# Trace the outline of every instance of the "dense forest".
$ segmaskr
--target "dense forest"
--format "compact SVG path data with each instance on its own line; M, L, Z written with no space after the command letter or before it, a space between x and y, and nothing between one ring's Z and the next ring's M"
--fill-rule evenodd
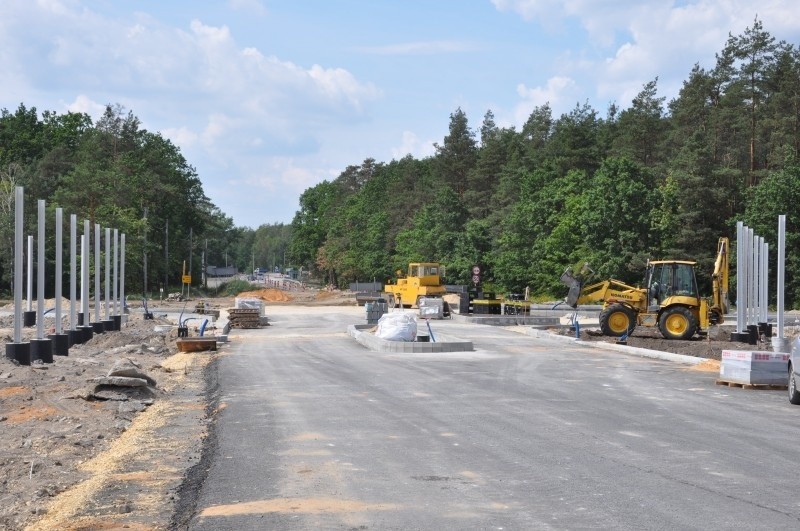
M612 102L602 115L587 103L578 103L572 111L555 117L547 104L534 109L520 129L498 126L490 109L475 129L460 108L450 114L449 131L432 156L420 160L411 156L385 163L369 159L346 168L337 178L307 189L299 199L300 207L291 224L262 225L256 229L238 227L205 196L198 173L168 139L144 129L133 113L112 104L95 124L87 114L42 112L21 105L13 112L0 109L0 246L0 287L10 289L13 242L13 187L26 187L26 230L35 233L36 199L105 227L118 228L127 235L126 285L130 293L179 285L184 260L192 263L193 278L199 283L203 254L208 265L234 265L242 272L257 267L301 267L324 282L342 286L352 281L387 280L411 261L441 261L447 268L447 283L468 283L472 264L481 265L485 287L499 293L525 290L542 297L564 296L558 279L566 266L589 263L599 278L613 277L632 283L640 282L647 259L687 259L699 261L698 273L706 291L718 237L735 235L735 221L743 221L771 243L773 271L778 214L787 214L787 305L800 306L800 106L800 52L794 44L776 41L757 20L739 36L730 35L711 70L696 64L673 101L658 95L658 78L646 83L626 109ZM144 286L145 256L149 272Z
M641 282L647 258L697 260L699 281L707 291L719 236L735 237L735 221L743 221L771 243L774 269L778 214L787 214L787 305L800 305L800 161L800 54L794 44L776 41L757 20L739 36L730 35L711 70L695 65L675 99L659 98L657 78L645 84L627 109L611 103L604 116L587 104L579 104L570 112L555 118L548 104L534 109L521 129L497 127L490 109L477 130L472 129L461 108L450 115L449 132L432 157L419 160L410 156L383 164L371 159L349 167L332 182L325 181L303 192L292 226L291 256L296 262L321 273L331 283L341 285L354 280L386 280L410 261L439 261L446 265L448 283L469 283L470 265L479 264L493 292L529 290L541 296L563 296L565 290L558 280L566 266L589 263L599 279L612 277L632 283Z
M36 109L21 104L14 112L0 110L0 244L4 250L0 255L0 276L3 292L10 293L13 258L13 215L14 186L23 186L25 190L25 225L27 234L36 234L36 200L47 200L48 216L48 261L46 286L54 286L54 208L63 207L65 216L64 247L68 247L69 214L77 214L80 234L83 219L126 233L126 288L129 293L156 293L164 285L168 291L180 285L184 264L190 265L194 283L199 285L203 265L235 265L241 271L249 271L253 263L278 265L288 244L289 225L263 226L256 230L238 227L206 197L196 171L184 158L177 147L159 134L142 129L139 119L117 105L109 105L96 124L87 114L43 112L40 116ZM145 289L145 261L148 271Z

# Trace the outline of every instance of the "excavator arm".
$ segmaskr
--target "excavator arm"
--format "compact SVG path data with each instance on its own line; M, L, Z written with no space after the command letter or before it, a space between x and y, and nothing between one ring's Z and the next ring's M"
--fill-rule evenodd
M718 242L718 251L712 276L712 299L709 308L709 314L710 320L716 324L721 324L724 320L724 315L728 310L729 267L729 239L725 237L721 237Z

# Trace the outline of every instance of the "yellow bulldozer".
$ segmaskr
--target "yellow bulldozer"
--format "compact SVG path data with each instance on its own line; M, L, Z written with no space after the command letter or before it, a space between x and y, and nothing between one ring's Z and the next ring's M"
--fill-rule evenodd
M444 274L443 267L439 263L429 262L409 263L408 271L404 278L399 278L396 284L386 284L383 289L392 306L418 307L420 297L442 297L446 292L445 286L441 284L441 278ZM402 276L402 271L398 270L398 277Z
M665 260L648 262L643 287L635 287L613 279L586 285L585 280L591 277L591 270L587 264L577 276L568 268L561 277L561 281L569 287L569 292L565 300L569 306L576 308L580 304L604 302L599 318L600 327L603 334L614 337L629 336L637 326L657 327L665 339L690 339L697 333L706 332L710 325L721 324L728 309L729 258L729 239L724 237L719 239L714 271L712 275L712 294L710 299L701 298L698 291L693 261Z

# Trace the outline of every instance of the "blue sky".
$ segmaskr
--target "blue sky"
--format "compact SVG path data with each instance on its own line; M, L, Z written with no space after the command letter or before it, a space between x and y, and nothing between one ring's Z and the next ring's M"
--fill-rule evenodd
M625 108L646 82L658 76L659 95L674 98L695 62L710 69L731 32L737 36L758 17L775 38L800 45L800 13L795 0L651 0L0 0L0 107L13 111L20 103L43 110L88 112L96 120L107 103L119 103L139 117L145 128L170 138L197 170L209 198L238 225L256 227L264 223L291 222L303 190L371 157L382 163L408 155L426 157L447 133L450 114L459 107L466 112L473 129L477 129L489 108L500 126L521 126L533 108L548 102L557 116L587 101L603 115L612 101Z

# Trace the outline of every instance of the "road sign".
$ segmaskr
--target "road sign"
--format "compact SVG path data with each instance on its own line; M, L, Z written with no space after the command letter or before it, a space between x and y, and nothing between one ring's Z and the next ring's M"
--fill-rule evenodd
M191 275L183 275L182 278L182 282L185 284L191 284L192 280L192 279Z
M480 276L478 275L473 275L472 278L473 283L478 284L480 281Z
M479 275L481 271L479 266L476 265L472 267L472 274L475 275Z

